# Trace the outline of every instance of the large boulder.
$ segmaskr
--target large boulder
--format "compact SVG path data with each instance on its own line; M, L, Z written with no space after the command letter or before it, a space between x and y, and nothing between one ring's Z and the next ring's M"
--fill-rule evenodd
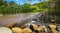
M12 33L12 32L9 28L5 27L0 27L0 33Z

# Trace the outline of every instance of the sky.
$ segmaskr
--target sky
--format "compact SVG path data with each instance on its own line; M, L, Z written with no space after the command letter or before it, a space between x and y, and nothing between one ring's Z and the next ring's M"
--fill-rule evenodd
M28 0L5 0L8 2L14 1L16 4L20 4L21 5L25 3L23 2L27 3L30 3ZM31 4L38 3L39 1L37 0L35 0L31 2ZM40 2L44 2L44 0L41 1Z

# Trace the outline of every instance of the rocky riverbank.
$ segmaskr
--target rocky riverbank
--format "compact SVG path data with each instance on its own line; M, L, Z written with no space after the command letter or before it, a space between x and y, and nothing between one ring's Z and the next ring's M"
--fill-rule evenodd
M0 33L60 33L60 25L57 25L57 26L51 23L52 24L48 24L48 26L44 25L36 25L31 23L31 24L27 26L23 26L21 29L21 27L17 27L17 26L11 28L5 27L0 27Z

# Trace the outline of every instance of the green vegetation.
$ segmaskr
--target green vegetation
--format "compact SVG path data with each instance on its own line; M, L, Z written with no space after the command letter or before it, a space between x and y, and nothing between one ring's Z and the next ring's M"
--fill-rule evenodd
M48 2L48 4L49 14L56 15L56 16L60 16L60 0L52 0Z
M33 1L29 0L31 2L29 3L25 3L24 5L19 5L14 2L13 1L9 2L2 0L0 0L0 14L14 14L21 13L34 12L39 12L45 10L46 12L47 8L44 6L48 3L47 2L43 2L34 4L33 5L29 4L32 2Z

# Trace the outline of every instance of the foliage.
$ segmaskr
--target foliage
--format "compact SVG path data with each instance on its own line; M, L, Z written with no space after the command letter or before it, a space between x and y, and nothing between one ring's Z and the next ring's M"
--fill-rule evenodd
M32 4L26 3L23 5L22 6L22 12L26 12L24 13L29 12L33 12L31 8L30 9L31 5Z
M52 0L52 1L49 1L49 5L53 5L48 7L50 9L48 9L49 11L48 12L49 14L51 14L51 15L56 15L56 16L59 16L60 15L60 0L54 0L54 1ZM54 5L54 6L53 6Z
M14 14L21 13L34 12L39 12L41 10L46 10L46 8L44 8L46 4L46 2L37 3L32 5L31 4L31 2L33 1L29 0L30 2L30 3L26 3L22 5L19 5L14 2L13 1L9 2L2 0L0 0L0 13L3 14Z

